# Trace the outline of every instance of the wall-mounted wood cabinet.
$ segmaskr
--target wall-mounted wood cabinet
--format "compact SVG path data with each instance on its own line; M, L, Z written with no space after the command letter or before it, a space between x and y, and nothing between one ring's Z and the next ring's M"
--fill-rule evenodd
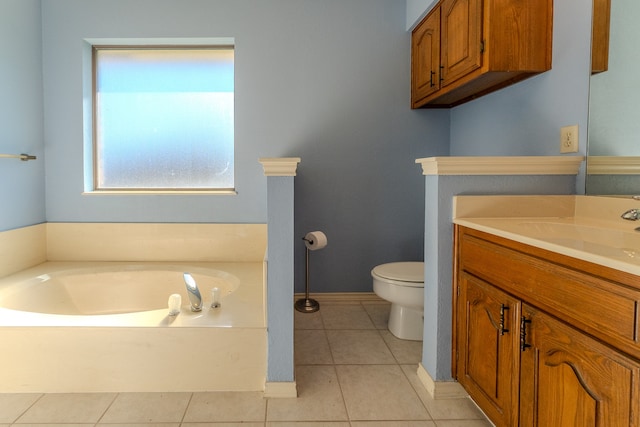
M640 323L640 279L635 276L467 228L456 226L456 271L454 299L454 376L497 427L538 427L559 426L628 427L640 425L640 335L637 328Z
M610 0L593 0L592 35L592 74L603 72L608 70L609 45L610 33L610 11L611 7Z
M553 5L552 0L440 0L429 13L412 31L412 108L433 107L452 107L545 71L551 69Z

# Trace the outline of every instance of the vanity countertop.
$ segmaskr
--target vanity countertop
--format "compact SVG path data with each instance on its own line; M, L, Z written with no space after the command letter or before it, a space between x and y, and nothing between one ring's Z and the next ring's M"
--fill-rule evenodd
M631 208L640 208L640 202L627 198L618 198L587 196L458 196L454 198L453 223L544 249L640 276L640 231L634 231L640 225L640 221L630 221L620 218L621 214Z

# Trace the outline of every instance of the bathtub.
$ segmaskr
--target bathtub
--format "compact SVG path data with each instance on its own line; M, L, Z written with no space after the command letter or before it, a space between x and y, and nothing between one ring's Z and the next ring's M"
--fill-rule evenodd
M264 389L266 372L265 263L259 262L84 262L47 262L0 279L0 340L2 347L0 358L0 392L123 392L174 391L259 391ZM190 272L198 283L204 302L202 312L191 312L182 276L182 272ZM182 294L181 313L173 317L168 314L167 300L172 293ZM221 290L222 306L210 309L210 289L215 286Z

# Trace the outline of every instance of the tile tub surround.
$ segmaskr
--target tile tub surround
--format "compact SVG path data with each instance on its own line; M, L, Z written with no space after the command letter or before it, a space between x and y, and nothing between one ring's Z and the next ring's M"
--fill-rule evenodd
M267 224L188 224L166 223L162 224L132 223L45 223L11 230L0 232L0 278L47 261L193 261L216 262L263 262L266 250Z
M421 351L420 343L395 339L385 328L389 307L388 303L362 302L338 303L324 302L319 312L311 314L295 313L296 372L299 398L264 398L261 393L245 392L38 394L0 394L0 426L25 426L29 424L96 426L106 425L185 427L225 426L270 427L491 427L469 398L432 400L415 374ZM367 355L371 348L376 349L375 355ZM345 337L352 339L347 346Z
M453 223L472 228L576 258L636 275L640 275L640 233L634 230L640 223L619 218L621 214L631 208L640 208L640 201L622 197L576 196L458 196L454 198Z

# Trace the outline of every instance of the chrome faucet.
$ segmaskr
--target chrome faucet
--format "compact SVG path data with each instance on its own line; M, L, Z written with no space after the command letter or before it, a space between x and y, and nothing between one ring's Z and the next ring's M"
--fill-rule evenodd
M202 298L196 282L190 274L185 272L183 275L191 307L191 311L198 312L202 310Z
M635 209L630 209L625 212L621 215L621 218L626 219L624 220L636 221L640 219L640 209L633 208Z

